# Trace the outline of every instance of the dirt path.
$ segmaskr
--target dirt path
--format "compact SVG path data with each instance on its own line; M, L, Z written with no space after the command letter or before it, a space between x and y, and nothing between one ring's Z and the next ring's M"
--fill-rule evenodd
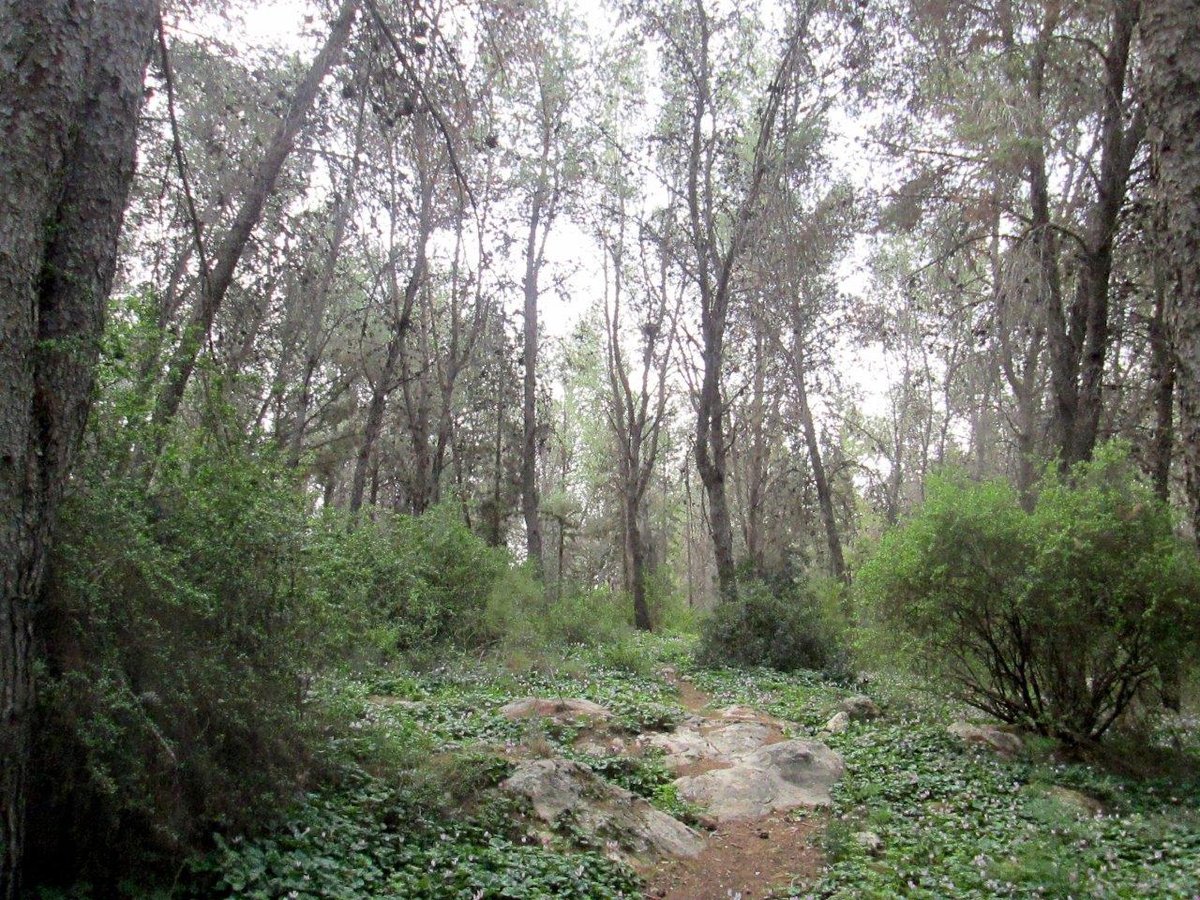
M761 818L720 823L708 836L705 849L695 858L665 860L647 875L646 897L658 900L747 900L770 897L773 890L785 890L795 880L809 881L818 877L823 863L820 840L828 815L819 811L800 809L789 813L778 813ZM679 691L682 705L690 712L701 715L709 710L712 698L678 676L669 679Z

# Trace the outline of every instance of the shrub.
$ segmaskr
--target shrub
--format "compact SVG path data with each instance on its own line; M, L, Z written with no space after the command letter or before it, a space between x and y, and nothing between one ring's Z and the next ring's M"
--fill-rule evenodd
M324 618L322 632L340 656L437 649L452 641L461 646L474 646L485 640L485 608L495 585L508 567L505 552L489 547L463 523L454 506L443 505L416 517L378 511L376 518L349 529L346 516L334 510L317 519L307 553L316 604Z
M760 580L742 583L737 601L722 601L701 627L701 638L697 653L699 661L704 665L765 666L785 672L801 669L823 670L840 675L845 668L845 656L833 627L824 613L816 596L805 582L786 578L772 585Z
M1155 682L1158 663L1184 658L1197 639L1196 624L1200 608L1200 569L1194 551L1175 536L1170 512L1136 476L1121 447L1099 449L1094 462L1075 467L1068 480L1047 474L1032 512L1024 511L1014 491L1002 483L973 484L956 476L932 480L926 503L908 522L886 535L856 579L861 595L873 604L883 627L908 638L909 657L951 680L962 700L1004 721L1073 743L1103 736L1141 691Z
M74 873L104 881L112 872L135 871L196 846L217 825L246 826L294 788L309 762L302 715L304 675L314 666L301 554L304 514L295 488L268 464L241 450L199 441L173 450L160 466L152 499L140 479L84 468L64 505L39 632L41 643L36 760L30 817L31 868L46 864L62 875L64 858L80 868Z

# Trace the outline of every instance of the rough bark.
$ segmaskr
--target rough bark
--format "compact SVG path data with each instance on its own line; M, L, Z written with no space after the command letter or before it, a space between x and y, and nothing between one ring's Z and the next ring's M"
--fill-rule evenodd
M33 613L40 591L57 507L86 423L105 308L115 269L117 242L134 167L136 132L143 80L158 11L155 0L25 0L0 4L0 214L0 596L0 896L13 899L19 891L33 698Z
M1113 0L1109 41L1104 53L1103 102L1098 112L1100 157L1096 179L1096 194L1088 207L1077 257L1079 271L1074 299L1065 310L1056 226L1052 219L1045 147L1046 68L1061 9L1049 7L1029 65L1029 85L1035 120L1029 125L1032 147L1026 168L1030 188L1031 232L1040 265L1042 296L1045 305L1055 433L1060 463L1065 467L1090 458L1098 438L1103 402L1103 381L1109 345L1109 296L1114 244L1132 163L1145 129L1141 115L1126 123L1126 84L1132 40L1141 9L1138 0Z
M1168 282L1166 324L1175 362L1179 407L1179 431L1190 517L1194 535L1200 542L1200 2L1196 0L1150 0L1145 6L1142 29L1150 99L1150 115L1166 231L1166 253L1171 277Z

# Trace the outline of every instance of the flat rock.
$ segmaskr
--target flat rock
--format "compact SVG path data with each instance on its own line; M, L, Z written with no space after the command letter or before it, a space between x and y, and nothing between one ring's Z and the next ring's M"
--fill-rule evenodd
M670 733L644 735L639 741L642 746L660 749L665 753L664 764L673 771L685 768L699 762L728 763L778 740L781 733L778 727L767 722L734 720L730 721L697 719L688 721Z
M511 702L500 708L501 715L510 720L534 718L547 718L562 724L574 724L580 721L591 723L605 721L612 717L612 713L604 707L588 700L568 698L542 698L528 697Z
M766 718L756 710L750 707L739 705L732 705L719 710L718 714L720 718L726 719L746 721L754 721Z
M552 826L568 814L574 827L593 838L610 858L632 863L649 863L668 857L695 857L703 847L704 839L698 832L659 810L640 797L599 777L585 766L575 761L555 758L530 760L519 763L511 775L499 786L508 793L528 800L537 817Z
M985 747L1006 758L1013 758L1021 752L1023 745L1021 739L1016 735L994 726L969 723L959 720L948 727L948 732L969 745Z
M843 775L844 765L842 757L820 742L797 739L771 744L734 760L730 767L676 779L675 784L681 798L705 806L708 814L718 822L764 816L772 812L802 807L828 806L831 802L830 788Z

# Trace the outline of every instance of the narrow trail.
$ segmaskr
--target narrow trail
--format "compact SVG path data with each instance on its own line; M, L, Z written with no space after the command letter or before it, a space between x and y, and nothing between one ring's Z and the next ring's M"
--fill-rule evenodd
M813 881L820 873L824 859L818 842L827 822L827 813L809 809L800 809L787 813L775 813L762 817L717 823L707 837L705 848L697 857L672 859L661 862L647 876L646 897L656 900L748 900L772 896L772 892L785 891L794 880ZM672 675L669 679L679 692L681 705L690 713L708 718L712 712L712 698L685 679ZM778 721L758 712L758 720L776 726Z

